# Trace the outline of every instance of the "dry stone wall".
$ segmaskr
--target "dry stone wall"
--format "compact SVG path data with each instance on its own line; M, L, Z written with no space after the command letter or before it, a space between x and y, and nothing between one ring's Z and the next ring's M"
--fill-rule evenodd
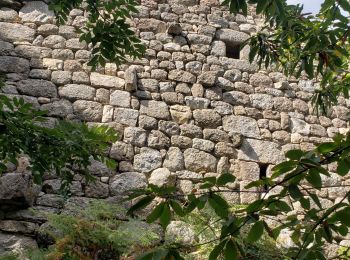
M250 64L247 59L248 47L239 52L239 46L253 33L259 30L259 18L252 15L246 17L232 15L215 0L141 0L139 12L132 21L135 29L147 48L146 54L143 58L118 67L110 63L93 73L86 64L90 55L89 47L83 42L79 42L75 29L82 26L86 20L86 13L81 9L72 9L67 25L56 27L53 13L49 11L46 3L41 1L8 1L12 6L0 9L0 71L7 74L6 85L2 91L10 97L22 97L39 109L48 111L50 126L58 118L85 121L91 124L106 124L120 132L120 140L113 145L109 156L119 162L117 170L110 170L100 163L92 162L91 171L97 178L97 183L87 184L77 175L72 185L72 196L66 203L59 193L60 181L48 176L42 187L35 187L25 178L27 161L22 159L19 166L0 179L0 253L19 245L33 246L40 227L45 221L44 212L70 211L75 204L84 205L91 198L117 200L130 189L145 187L147 182L159 185L174 183L185 193L196 187L196 180L205 176L214 176L227 171L237 175L236 189L241 190L249 182L269 175L272 166L284 160L284 152L293 148L312 149L315 144L328 140L337 133L346 133L348 129L347 117L350 103L342 98L329 117L313 115L310 99L316 86L313 82L302 79L288 79L279 72L260 71L255 64ZM236 193L224 194L232 203L247 203L259 197L259 193ZM344 191L334 188L319 193L325 206L333 203ZM347 181L334 176L331 184L339 184Z

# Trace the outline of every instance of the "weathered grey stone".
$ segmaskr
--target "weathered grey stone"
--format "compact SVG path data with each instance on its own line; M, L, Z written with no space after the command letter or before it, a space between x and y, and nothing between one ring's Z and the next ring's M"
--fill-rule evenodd
M47 37L46 37L42 43L42 46L50 48L64 48L65 46L65 42L66 42L65 38L59 35L51 35Z
M15 10L5 8L1 8L3 9L0 9L0 21L16 22L15 21L19 19L18 14ZM1 4L2 7L6 6L6 3L2 3L5 1L2 1Z
M27 80L23 80L19 81L17 87L18 91L22 94L38 97L57 97L57 91L56 87L52 82L44 80L28 79Z
M62 195L52 194L45 194L41 196L36 200L36 205L43 206L51 207L56 208L61 208L64 206L65 200L63 196Z
M203 172L201 171L208 172L215 172L216 170L217 161L215 157L210 154L193 148L190 148L185 150L184 155L185 161L185 165L186 169L191 171L198 172Z
M51 72L50 70L40 69L32 69L29 74L29 77L32 78L39 79L50 80Z
M256 73L252 75L250 79L250 84L254 86L254 87L258 87L267 88L273 87L273 83L272 79L268 76L264 74L260 73Z
M136 126L138 117L139 115L139 111L137 110L125 108L115 108L114 111L114 120L124 125L131 126Z
M0 176L0 210L9 209L7 210L14 209L19 209L28 207L32 205L37 195L37 190L33 184L31 176L27 174L15 173L10 173Z
M250 100L248 95L244 93L236 91L231 91L223 94L223 101L235 106L240 105L246 105L250 103Z
M136 70L132 68L128 68L125 72L124 76L125 82L125 90L129 91L133 91L137 89L137 77Z
M125 107L129 108L130 107L131 97L129 92L118 90L116 90L112 92L110 96L110 105L118 106L121 107Z
M195 83L196 81L196 76L189 72L184 71L180 70L173 70L169 72L168 77L171 80L188 83Z
M234 111L233 106L225 102L219 101L212 101L211 104L212 107L214 107L214 111L215 111L221 115L222 116L229 115L233 114Z
M272 109L274 103L273 102L272 96L265 94L254 94L250 95L251 102L253 107L264 110Z
M271 142L252 139L244 139L242 143L241 149L239 151L238 155L238 159L243 160L252 161L256 161L262 163L278 164L285 159L284 155L279 145L275 143Z
M211 54L211 55L218 56L226 56L226 44L222 41L215 41L212 43Z
M63 118L70 114L73 114L73 108L71 102L70 102L67 100L58 100L60 101L55 101L51 103L45 104L41 106L41 110L47 111L47 115L50 116L54 116Z
M170 147L167 153L163 163L163 167L167 168L171 171L173 172L182 170L185 168L184 163L184 158L183 154L179 148L177 147Z
M110 157L117 160L117 161L126 160L132 160L134 156L134 150L132 145L120 141L116 141L112 146L110 152Z
M167 27L165 22L151 18L152 19L140 19L137 24L137 28L141 31L151 32L158 33L162 33L166 32Z
M1 30L0 35L0 39L5 41L14 42L19 42L26 41L31 42L34 40L35 30L29 27L20 24L12 23L0 22L0 26Z
M22 253L26 251L27 250L37 249L38 247L37 243L34 239L27 236L15 234L12 234L0 232L0 255L4 253L22 252Z
M186 136L192 138L196 138L194 137L201 138L203 134L202 135L202 130L199 126L192 124L183 124L180 126L181 134L181 135Z
M99 181L89 182L85 187L85 196L91 198L107 198L109 195L109 185L101 182Z
M37 29L38 33L41 34L45 36L50 35L57 34L59 30L58 26L57 26L53 24L42 24L44 25L40 25Z
M230 138L228 134L224 131L217 129L204 129L203 131L204 139L211 140L209 141L216 142L229 142L230 140Z
M146 131L141 128L137 127L126 127L124 131L124 142L129 143L135 146L141 147L145 146L147 137Z
M176 135L178 135L180 131L179 126L177 123L170 121L168 121L160 120L158 126L159 130L165 133L169 136Z
M259 128L257 122L253 119L248 117L240 116L227 116L223 118L223 127L225 131L230 132L238 133L243 135L244 136L248 137L259 138L260 137L260 133Z
M152 171L162 166L162 158L160 152L156 150L148 148L142 148L140 154L135 155L134 160L134 166L135 170L145 173L151 172Z
M290 124L291 132L294 133L298 133L304 135L309 135L310 131L310 125L303 120L295 118L290 118Z
M208 71L210 72L205 72L198 76L198 80L197 80L199 84L201 84L205 86L209 86L209 87L214 85L217 79L218 75L218 73L213 71Z
M75 113L81 120L91 122L100 122L102 118L102 116L103 106L99 103L91 101L79 100L78 100L73 103L74 114Z
M110 194L113 196L123 195L127 195L131 191L135 189L139 189L144 188L147 186L147 180L144 174L137 172L127 172L116 175L113 179L112 179L109 186L110 190Z
M231 82L235 82L243 80L242 79L242 74L240 70L235 69L233 70L229 70L225 71L224 75L224 79L225 78L231 81Z
M144 129L149 130L156 129L158 126L158 122L155 118L144 115L140 115L139 117L139 121L138 123L139 127L143 128Z
M218 77L217 82L216 82L218 87L219 87L224 90L229 91L235 90L236 86L235 88L235 83L232 82L222 77Z
M92 86L98 87L113 88L114 88L122 90L124 87L125 83L124 79L119 78L117 77L99 74L99 73L94 72L90 74L90 79Z
M88 100L93 100L95 96L96 90L93 88L87 85L77 84L69 84L59 89L59 95L70 100L81 100L79 99Z
M28 1L24 6L19 12L19 16L20 16L23 22L32 22L41 24L44 23L49 23L53 21L54 16L54 12L50 10L49 10L48 6L45 2L41 1Z
M170 115L168 108L168 107L165 102L160 101L148 100L142 100L140 103L140 114L148 115L149 116L160 119L168 119Z
M210 101L208 99L204 98L188 96L185 98L186 105L192 109L206 109L210 105Z
M0 56L0 72L3 73L29 73L29 61L25 59L16 57L6 56Z
M158 80L154 79L142 79L140 80L139 81L139 88L142 90L144 90L152 92L158 92L159 87L159 83Z
M214 149L215 145L212 141L203 139L195 138L191 141L193 141L193 143L192 147L199 150L207 152L211 152Z
M237 157L237 153L236 149L235 149L233 144L225 142L219 142L215 145L215 149L214 154L219 157L224 157L235 158Z
M171 142L172 146L174 146L178 147L182 149L191 148L192 146L192 139L188 137L184 136L176 135L171 137Z
M237 31L235 31L231 29L218 29L216 33L216 38L219 40L223 41L232 45L238 45L244 43L249 37L249 35L245 33Z
M175 36L177 35L181 35L182 31L181 25L177 23L174 23L170 24L168 28L167 33Z
M19 233L23 234L34 235L37 230L39 226L37 224L29 222L22 221L6 220L0 220L0 230L2 231L14 233Z
M215 128L221 125L222 124L221 117L217 112L211 109L201 109L197 110L194 110L193 112L193 116L197 125L204 128Z
M166 186L172 183L174 180L169 169L165 168L158 168L152 172L149 179L149 183L157 186L160 187Z
M149 135L148 138L147 143L148 147L156 149L162 149L166 148L170 146L170 140L165 134L160 131L156 130L152 130Z
M190 225L185 222L181 221L172 221L167 227L166 231L165 232L165 243L173 244L174 243L179 244L185 247L189 247L196 243L196 237L194 232Z

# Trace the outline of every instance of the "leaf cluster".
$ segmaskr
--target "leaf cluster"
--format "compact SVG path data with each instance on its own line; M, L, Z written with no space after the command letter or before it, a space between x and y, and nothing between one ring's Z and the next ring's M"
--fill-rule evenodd
M85 6L88 14L86 23L84 27L78 29L80 36L80 41L84 41L92 47L92 56L88 64L94 69L99 65L104 66L108 61L119 65L127 61L128 58L139 58L145 53L145 48L140 39L136 37L134 32L130 25L130 21L128 21L133 13L137 13L136 4L138 3L134 0L111 0L107 1L99 0L87 0ZM50 8L55 12L58 24L63 24L67 21L69 13L73 8L77 8L81 6L83 1L79 0L70 1L66 0L54 0L50 2Z
M42 182L44 174L54 174L62 180L62 189L66 189L73 179L74 172L79 172L88 180L92 180L93 176L88 171L92 159L105 163L112 168L116 168L116 162L106 157L106 152L110 145L117 140L117 133L112 129L105 126L97 126L89 127L83 123L76 123L65 120L58 120L53 128L45 126L47 119L44 117L46 112L37 110L30 104L25 102L23 98L10 97L0 93L0 174L6 172L9 162L17 166L19 156L28 156L30 165L28 169L34 177L34 182L39 184Z

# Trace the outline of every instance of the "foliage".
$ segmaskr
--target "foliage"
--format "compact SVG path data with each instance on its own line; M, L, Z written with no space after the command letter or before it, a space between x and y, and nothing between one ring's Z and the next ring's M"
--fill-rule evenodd
M144 54L145 48L140 39L136 37L134 31L132 30L128 21L132 13L137 13L136 4L136 0L113 0L107 1L97 0L88 0L86 3L86 9L88 13L87 21L84 27L79 29L80 35L80 40L92 45L92 57L88 64L95 69L98 64L104 66L106 62L113 62L118 65L124 63L128 57L133 58L139 58ZM50 2L50 7L55 13L59 24L63 24L67 21L69 12L74 8L81 6L82 0L54 0Z
M199 246L192 252L186 255L186 259L208 259L210 254L214 247L213 243L205 244L207 242L220 237L221 225L222 227L221 219L217 217L214 211L209 206L205 206L202 210L196 210L193 212L180 219L191 225L194 231L197 235L199 239ZM245 259L266 260L264 259L283 260L287 260L283 248L278 248L276 242L265 233L260 240L253 243L250 243L247 239L247 228L242 231L242 237L237 238L241 246L244 247L247 254ZM245 208L247 206L235 205L229 208L231 212L238 211Z
M62 188L67 188L73 178L73 169L81 172L89 181L94 177L89 174L88 168L91 163L91 158L105 163L112 168L115 167L115 162L106 157L105 153L110 144L118 139L116 133L113 129L103 126L88 127L85 123L75 123L64 120L58 120L54 128L44 127L46 120L44 116L45 112L36 110L31 104L27 103L21 98L14 97L12 98L0 93L0 174L7 170L7 163L18 164L18 156L25 155L29 157L30 161L30 170L36 183L41 183L44 173L53 173L62 179Z
M50 236L54 236L56 243L46 252L41 252L42 259L58 260L63 259L102 259L118 259L123 255L127 257L153 246L156 241L160 240L159 235L147 225L144 222L132 219L121 218L117 216L123 215L123 209L103 202L93 201L86 209L82 210L75 216L69 215L50 215L48 220L49 228L47 232ZM33 256L33 251L30 255L31 260ZM52 228L56 232L51 232ZM36 255L41 255L37 251Z
M325 143L318 146L314 151L306 152L299 150L293 150L286 153L288 160L274 167L272 176L249 184L245 187L247 190L254 187L261 188L268 186L268 190L262 198L255 201L243 209L232 211L228 203L220 194L227 192L238 192L234 189L230 189L228 184L235 182L233 174L225 173L217 177L204 178L198 190L184 196L177 195L175 187L158 187L151 185L142 192L138 191L131 197L142 196L138 203L131 207L128 213L132 215L135 211L148 206L156 197L159 202L146 220L151 223L158 220L162 226L166 227L174 216L182 217L191 213L196 209L201 211L205 206L209 206L216 214L221 224L221 231L218 237L204 243L207 244L211 243L216 244L210 254L209 259L217 259L221 255L228 259L237 259L241 257L246 259L248 251L241 242L240 237L244 237L244 229L249 226L246 241L252 243L259 241L265 233L276 240L282 230L290 230L294 246L288 249L287 256L296 259L326 259L322 247L327 243L337 243L337 237L348 235L350 204L350 191L342 192L343 197L340 201L329 208L324 208L315 191L323 188L336 187L323 185L322 178L330 178L331 174L327 169L328 164L337 163L337 174L344 177L349 171L350 136L344 136L338 135L333 142ZM175 259L183 259L174 247L171 252ZM300 202L300 208L294 210L292 202ZM154 259L145 257L141 259ZM275 190L281 191L274 194Z
M316 16L309 13L304 13L301 5L288 5L285 0L226 0L225 3L229 5L231 11L235 13L240 12L247 14L246 2L257 4L256 9L258 14L262 14L265 18L266 24L265 28L250 39L247 43L251 46L250 59L252 62L255 58L260 66L270 67L276 65L288 75L294 75L298 78L303 72L310 78L320 81L320 86L313 98L314 103L318 112L324 113L332 105L337 104L337 97L342 93L345 98L349 98L350 78L350 74L348 65L349 61L350 41L350 34L349 20L350 4L348 0L325 0L320 11Z

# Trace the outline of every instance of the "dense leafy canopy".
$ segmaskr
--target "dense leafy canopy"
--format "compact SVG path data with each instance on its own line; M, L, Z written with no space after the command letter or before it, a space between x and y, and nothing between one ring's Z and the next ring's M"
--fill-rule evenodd
M79 29L80 34L80 40L92 45L92 57L88 64L94 69L99 65L104 66L108 62L112 62L118 65L126 62L128 58L140 58L145 51L145 47L141 43L140 39L136 37L132 29L128 20L132 14L137 12L135 0L116 0L104 1L86 0L87 21L84 27ZM63 24L67 21L69 12L74 8L78 7L82 4L83 0L54 0L50 2L50 7L55 13L59 24Z

